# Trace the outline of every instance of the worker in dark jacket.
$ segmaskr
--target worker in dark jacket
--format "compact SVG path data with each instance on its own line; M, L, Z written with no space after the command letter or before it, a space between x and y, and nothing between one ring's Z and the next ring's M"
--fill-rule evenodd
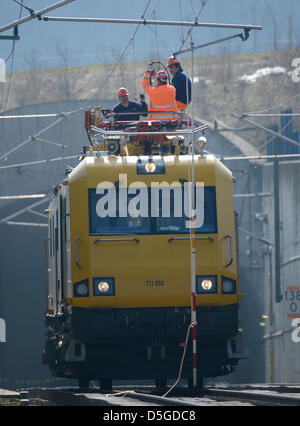
M148 110L147 104L146 104L144 95L140 95L140 103L133 101L129 101L129 91L123 87L118 90L118 95L120 102L118 105L114 106L113 111L115 113L119 113L122 115L115 115L114 118L115 121L136 121L140 120L140 115L147 116ZM126 113L130 113L127 116ZM131 114L136 113L137 114Z
M173 77L171 83L175 87L176 91L176 101L179 111L183 111L186 109L192 98L191 91L191 81L183 70L181 66L181 62L179 58L173 56L168 59L168 68Z

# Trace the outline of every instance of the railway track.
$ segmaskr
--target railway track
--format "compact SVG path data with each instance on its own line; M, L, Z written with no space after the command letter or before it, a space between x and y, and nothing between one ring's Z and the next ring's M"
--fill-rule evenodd
M194 403L191 401L185 401L178 398L164 398L161 396L151 394L149 389L148 393L132 390L115 390L108 393L97 391L96 389L87 391L81 391L77 389L31 389L29 392L30 405L70 405L93 406L188 406L199 405Z
M232 405L236 406L241 405L255 406L259 405L280 406L300 406L300 386L290 385L279 386L257 385L256 386L224 387L206 387L197 393L193 394L186 388L178 388L172 393L170 397L162 397L163 392L159 392L158 388L148 387L136 387L128 388L114 387L114 390L107 393L95 389L85 390L81 390L74 388L42 388L30 389L28 392L28 403L25 405L57 405L80 406L99 406L124 407L128 406L147 407L192 407L224 405Z
M277 406L300 406L300 388L292 387L292 386L283 391L282 387L265 387L255 388L255 387L232 389L226 388L208 388L205 393L208 396L214 398L218 401L243 401L252 405Z

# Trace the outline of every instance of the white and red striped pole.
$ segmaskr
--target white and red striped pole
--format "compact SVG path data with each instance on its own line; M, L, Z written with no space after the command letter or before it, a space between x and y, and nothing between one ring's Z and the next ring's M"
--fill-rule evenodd
M197 386L197 327L196 304L196 249L195 238L196 234L195 199L195 166L194 162L195 150L195 135L196 134L192 133L192 198L191 202L192 210L192 221L191 244L191 313L192 335L192 354L193 360L192 364L193 372L193 387L196 388ZM194 44L191 40L192 64L192 87L193 89L194 77ZM192 129L194 129L194 114L193 101L192 104Z
M193 363L192 361L193 369L193 387L197 387L197 328L196 305L196 258L195 235L195 223L193 223L192 234L192 285L191 300L191 313L192 335L192 353Z

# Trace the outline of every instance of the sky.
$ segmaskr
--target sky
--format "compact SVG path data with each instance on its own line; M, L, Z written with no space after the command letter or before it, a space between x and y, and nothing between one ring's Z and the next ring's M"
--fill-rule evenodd
M14 70L24 70L34 68L50 68L61 66L66 57L68 66L74 66L115 62L128 43L136 27L131 24L112 24L47 22L34 20L19 26L20 41L15 42ZM279 48L286 48L289 44L289 15L293 20L293 33L294 43L300 40L300 0L208 0L198 21L211 22L263 25L265 30L251 33L250 39L244 43L238 39L228 43L199 50L196 55L220 54L224 49L230 49L233 53L272 50L274 46L274 29L276 24ZM110 0L109 2L102 0L77 0L48 14L54 16L129 18L140 19L147 4L150 1L145 17L149 19L192 21L200 9L202 0ZM188 29L179 27L141 26L138 31L125 57L125 61L165 58L169 56L180 47L182 38ZM192 34L195 44L201 44L236 33L236 30L194 28ZM13 0L0 0L0 27L18 19L21 7ZM36 11L58 2L60 0L23 0L25 5ZM7 58L12 50L12 41L0 40L0 58ZM8 30L0 35L11 35L13 30ZM29 13L23 9L22 17ZM9 59L7 66L11 65Z

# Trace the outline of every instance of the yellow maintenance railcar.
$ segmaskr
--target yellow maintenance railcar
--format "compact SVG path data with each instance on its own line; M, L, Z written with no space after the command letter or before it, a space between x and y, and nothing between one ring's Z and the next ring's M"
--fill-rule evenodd
M236 227L233 200L233 181L231 172L214 156L201 152L194 157L194 188L191 183L191 157L188 143L184 142L186 126L151 128L151 123L146 123L147 127L128 134L114 124L109 131L103 129L101 139L92 147L86 148L78 165L73 169L64 183L56 188L49 209L49 254L46 323L49 331L42 358L55 376L78 378L80 386L88 386L88 381L98 379L103 387L109 387L113 379L155 379L158 386L165 384L167 379L177 377L187 331L191 321L191 222L195 225L198 384L205 377L219 376L233 371L241 355L238 327L238 312L241 296L238 283ZM182 376L192 383L192 349L189 341ZM191 194L195 194L196 222L190 221Z

